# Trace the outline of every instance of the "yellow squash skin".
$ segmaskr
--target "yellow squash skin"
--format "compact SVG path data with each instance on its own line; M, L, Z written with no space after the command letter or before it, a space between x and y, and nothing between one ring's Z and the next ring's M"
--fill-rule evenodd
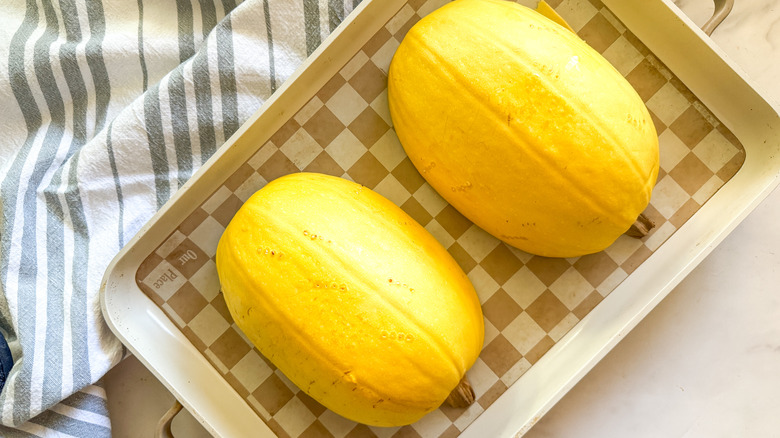
M484 329L480 303L471 282L450 255L429 233L393 203L369 189L344 179L314 173L297 173L278 178L254 194L235 215L219 241L216 262L223 293L233 319L263 355L276 365L292 382L324 406L351 420L375 426L397 426L412 423L440 405L475 361L483 345Z
M456 0L427 15L410 30L391 61L388 79L388 100L394 127L407 154L422 175L457 210L491 234L509 244L533 254L554 257L569 257L602 251L626 231L648 204L658 173L658 138L646 106L629 83L601 56L577 36L529 8L504 0Z

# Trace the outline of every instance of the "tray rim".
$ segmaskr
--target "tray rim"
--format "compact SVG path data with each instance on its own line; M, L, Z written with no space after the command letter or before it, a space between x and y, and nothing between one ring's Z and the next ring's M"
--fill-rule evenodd
M780 119L777 108L767 101L743 71L669 0L602 0L605 5L737 136L745 148L745 162L738 172L684 225L646 261L554 346L497 400L463 431L462 436L520 436L528 430L641 320L778 185L780 172ZM190 211L178 207L195 197L193 186L202 185L202 176L212 168L225 168L241 147L253 140L244 137L252 124L270 115L286 120L298 110L281 107L289 93L315 68L331 69L335 75L340 65L327 49L335 44L344 46L343 40L358 33L374 34L358 27L389 7L391 17L407 0L365 0L275 94L225 144L150 220L114 258L106 271L100 290L101 306L108 326L138 358L213 435L220 436L242 436L240 431L251 431L253 435L275 437L268 427L227 384L219 391L220 403L204 399L217 389L170 375L171 364L162 364L140 337L145 330L165 330L180 353L197 354L206 366L212 367L164 314L135 284L135 271L144 258L171 232L171 217L185 217ZM129 325L123 312L131 310L128 304L140 305L150 318L135 326ZM576 352L577 338L589 337L589 348ZM127 289L138 294L133 303L120 299L129 295ZM209 415L222 404L223 416ZM226 424L226 417L240 419L239 424ZM725 213L720 209L725 201L729 207ZM243 411L235 402L236 396L244 406ZM619 316L609 325L604 319ZM746 196L739 188L752 188ZM247 421L246 411L257 421ZM561 367L568 372L554 374ZM741 114L736 107L749 109ZM239 428L246 423L252 428ZM223 409L227 402L232 409Z

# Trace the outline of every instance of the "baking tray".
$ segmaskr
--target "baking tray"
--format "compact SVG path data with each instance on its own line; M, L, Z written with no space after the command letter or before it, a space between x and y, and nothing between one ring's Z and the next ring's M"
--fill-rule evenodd
M535 257L502 244L461 216L425 183L403 152L393 132L386 101L386 71L395 48L412 24L447 0L365 0L284 85L152 219L116 257L106 272L101 293L103 310L110 328L213 435L230 437L381 436L515 436L524 433L671 290L716 245L778 184L778 113L736 68L671 2L640 0L558 0L549 2L580 35L607 58L634 85L652 113L661 142L661 170L647 214L657 227L642 240L625 236L599 254L567 259ZM339 417L302 393L252 347L230 318L221 295L213 261L217 239L235 211L255 191L277 176L303 170L328 173L355 180L390 198L430 231L455 257L475 285L485 312L486 339L482 354L468 374L479 400L467 409L440 408L414 424L400 428L370 428Z

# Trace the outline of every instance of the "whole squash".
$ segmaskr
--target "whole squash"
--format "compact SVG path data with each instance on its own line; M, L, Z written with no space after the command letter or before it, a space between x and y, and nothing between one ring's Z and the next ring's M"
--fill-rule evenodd
M646 107L632 86L600 55L576 35L529 8L504 0L455 0L421 19L406 35L391 62L388 78L389 108L395 130L409 158L432 187L467 218L506 243L533 254L555 257L570 257L597 252L607 247L630 227L647 205L658 174L659 156L657 134Z
M301 389L323 405L348 419L375 426L397 426L411 423L440 406L477 358L483 345L484 329L480 302L467 276L440 243L396 205L369 189L344 179L315 173L297 173L277 178L258 191L241 207L222 235L217 248L217 270L225 299L233 319L261 353Z

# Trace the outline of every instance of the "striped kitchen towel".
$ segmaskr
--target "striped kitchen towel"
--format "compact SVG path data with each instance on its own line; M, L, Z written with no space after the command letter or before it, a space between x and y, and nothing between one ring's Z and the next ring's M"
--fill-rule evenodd
M115 254L302 62L360 1L356 0L247 0L239 5L233 0L5 0L0 6L4 24L0 28L0 146L0 329L11 347L14 364L0 395L0 436L71 436L98 437L111 435L106 396L99 379L125 354L122 346L106 327L99 306L98 290L104 271Z

